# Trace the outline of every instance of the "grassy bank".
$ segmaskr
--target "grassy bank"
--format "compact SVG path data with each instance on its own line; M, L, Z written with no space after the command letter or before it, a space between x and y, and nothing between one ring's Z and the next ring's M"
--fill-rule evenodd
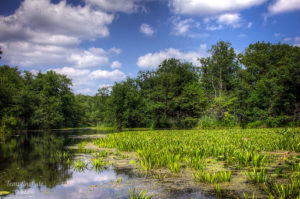
M300 128L293 129L254 129L244 130L240 129L232 130L173 130L125 132L111 135L95 140L94 143L102 148L115 148L122 151L136 152L139 159L139 164L142 170L146 173L155 173L158 177L163 178L164 174L160 175L161 171L166 170L172 175L178 175L179 178L189 172L194 180L200 186L219 195L225 195L233 197L252 197L253 193L260 198L300 198Z

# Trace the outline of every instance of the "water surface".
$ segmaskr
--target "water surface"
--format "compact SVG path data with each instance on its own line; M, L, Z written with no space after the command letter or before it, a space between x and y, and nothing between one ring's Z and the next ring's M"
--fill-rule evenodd
M6 196L0 196L0 198L22 198L45 199L87 198L91 199L122 198L128 198L128 190L134 188L139 191L144 189L155 198L212 198L204 195L199 189L188 189L178 190L156 180L141 175L130 169L122 169L111 166L107 166L100 171L96 171L90 166L86 169L82 171L75 170L71 161L79 159L85 162L89 161L91 154L79 154L78 151L68 149L68 146L73 146L80 142L84 139L88 139L88 135L114 133L111 131L98 131L87 129L79 130L53 131L31 132L13 135L0 138L0 191L8 191L11 193Z

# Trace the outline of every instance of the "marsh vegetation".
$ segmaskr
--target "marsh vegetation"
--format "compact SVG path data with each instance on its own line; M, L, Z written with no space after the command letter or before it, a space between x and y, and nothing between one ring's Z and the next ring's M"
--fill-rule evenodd
M169 178L165 176L176 176L179 178L192 178L199 186L210 192L214 192L230 198L256 195L255 196L259 198L299 198L300 190L300 175L299 171L300 153L300 134L299 127L295 129L269 129L227 130L167 130L155 131L125 132L109 135L107 137L98 139L92 142L97 146L103 148L115 148L121 151L128 152L135 152L141 171L150 176L156 176L162 183ZM164 175L163 179L160 178Z

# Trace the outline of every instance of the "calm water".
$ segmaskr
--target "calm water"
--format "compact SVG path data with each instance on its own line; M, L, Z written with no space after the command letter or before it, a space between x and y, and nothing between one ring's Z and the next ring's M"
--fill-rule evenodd
M80 172L73 169L72 164L68 163L67 158L63 158L60 154L67 152L73 155L68 158L74 160L80 159L87 162L91 155L78 154L75 150L71 151L66 146L71 146L81 142L84 135L113 133L112 132L87 130L54 131L48 132L31 132L24 134L5 137L0 137L0 191L8 191L11 193L6 196L0 196L0 198L23 198L44 199L61 198L65 199L70 198L87 198L91 199L122 198L128 198L128 190L135 188L138 190L148 190L147 193L153 195L153 198L189 198L193 197L202 198L211 198L202 194L200 190L196 189L188 189L178 190L152 179L146 177L140 176L135 172L129 169L118 169L111 166L97 172L90 167ZM122 182L117 182L117 179L122 179Z

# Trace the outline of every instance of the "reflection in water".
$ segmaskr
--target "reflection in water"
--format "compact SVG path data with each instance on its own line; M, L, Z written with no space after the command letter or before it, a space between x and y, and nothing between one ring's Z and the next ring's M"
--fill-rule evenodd
M198 190L194 190L189 193L185 192L178 192L170 191L170 187L166 186L151 179L140 177L130 169L119 169L112 167L106 167L100 171L96 171L90 166L83 171L76 171L70 162L78 158L86 162L89 162L90 155L79 155L76 150L67 150L65 146L70 146L82 141L77 137L84 134L86 139L90 134L101 133L105 134L106 132L87 130L78 130L80 131L46 132L33 132L12 136L0 137L0 191L4 190L12 193L7 196L0 196L6 198L12 198L55 199L59 198L63 199L70 198L74 199L85 198L95 199L108 198L128 198L128 190L135 188L138 190L148 190L148 194L153 194L157 198L207 198ZM120 182L116 179L122 179Z
M36 184L38 187L44 186L48 188L52 188L59 184L65 183L68 179L72 177L72 174L69 170L69 166L65 163L65 159L60 154L62 153L64 145L64 138L61 136L55 136L54 134L43 132L45 133L33 133L23 134L19 136L1 137L0 154L0 189L13 192L18 189L27 189Z

